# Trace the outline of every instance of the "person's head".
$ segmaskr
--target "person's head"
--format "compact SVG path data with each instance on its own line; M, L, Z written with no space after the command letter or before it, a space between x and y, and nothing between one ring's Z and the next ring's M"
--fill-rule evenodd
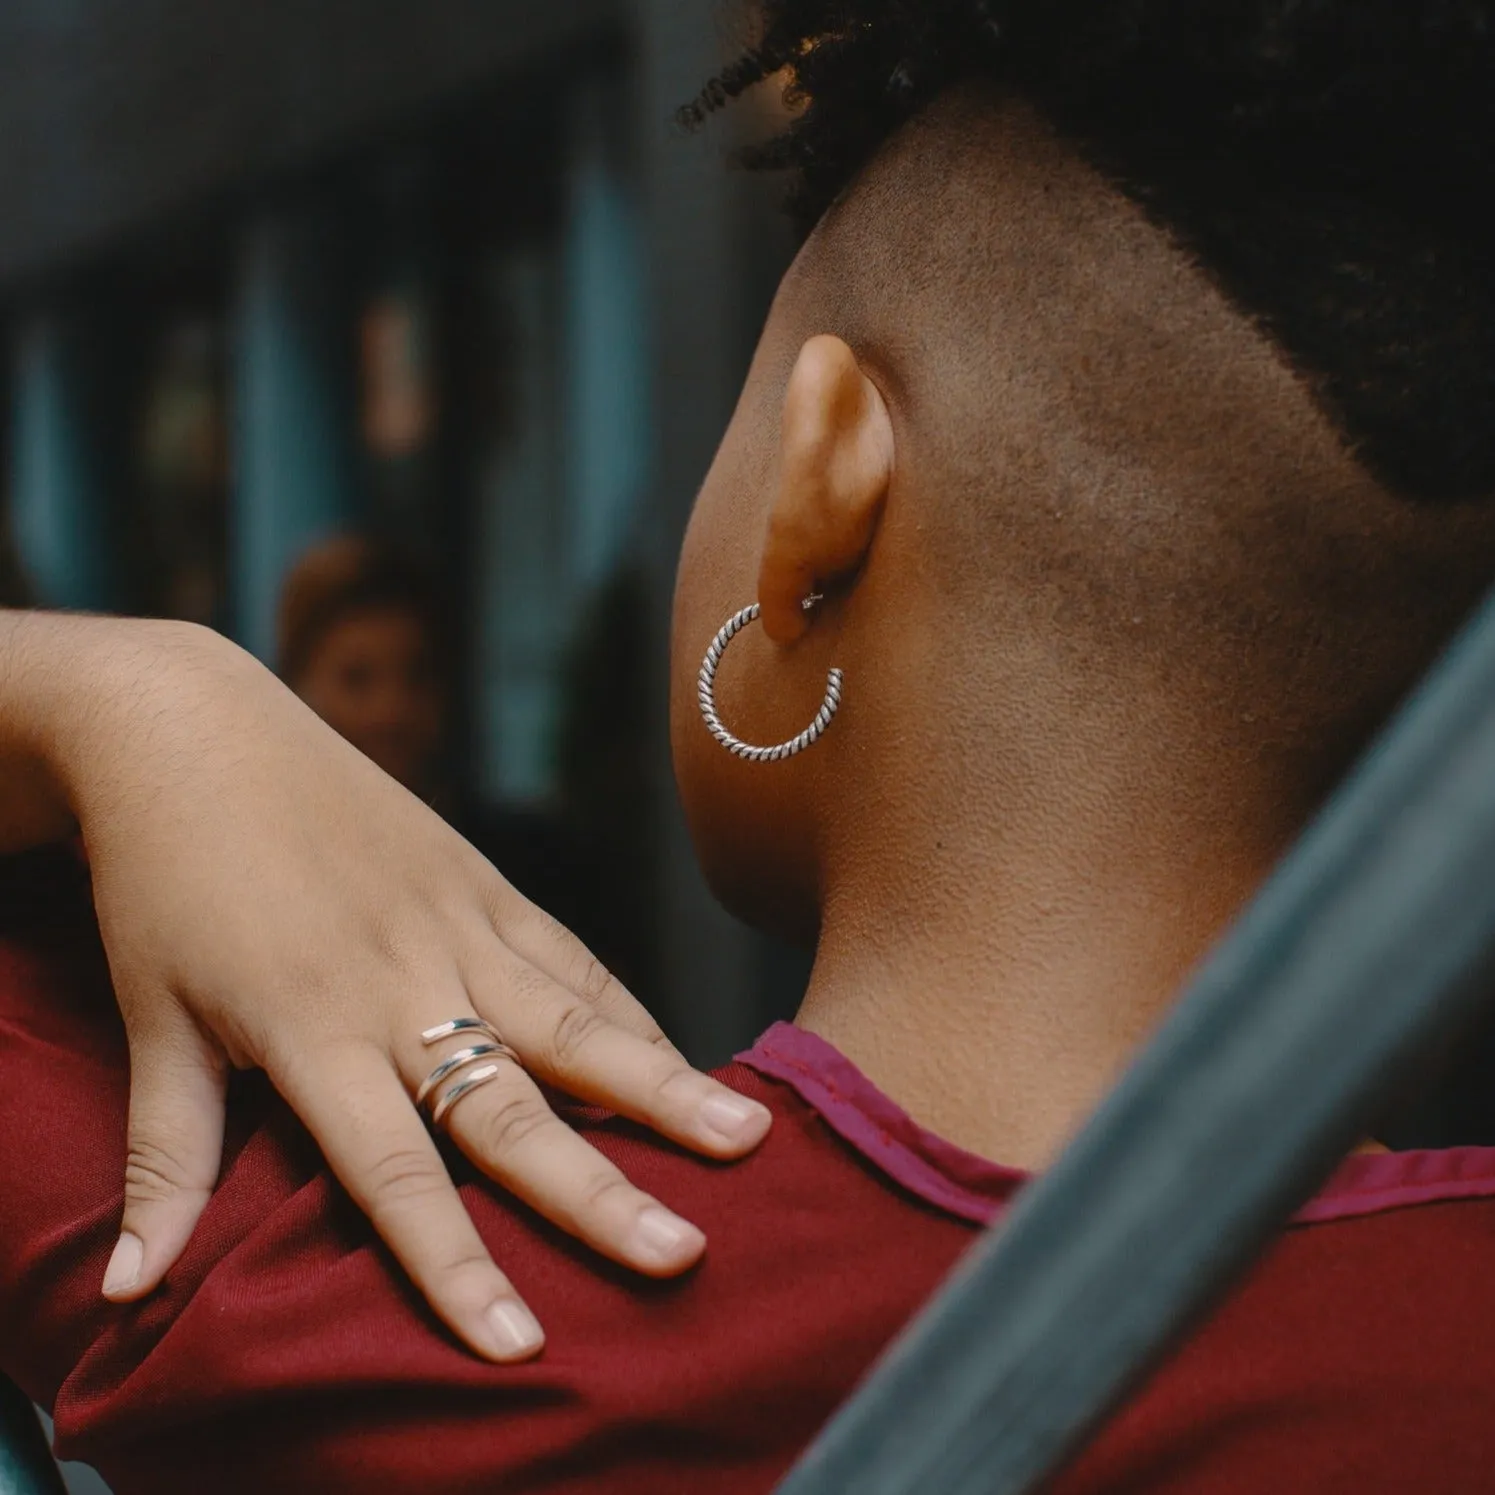
M762 158L794 170L809 237L781 285L738 407L700 496L681 559L674 628L674 748L696 846L718 893L751 918L809 931L843 867L912 848L892 877L927 878L931 845L1000 846L1068 824L1097 827L1079 873L1113 878L1129 843L1215 840L1265 869L1466 613L1495 571L1495 244L1486 210L1495 122L1495 5L1444 0L868 0L768 0L759 48L706 92L708 108L767 78L787 79L796 119ZM723 752L700 723L694 673L717 627L755 597L764 613L725 656L717 688L723 719L738 736L766 744L790 737L815 714L829 665L846 671L842 710L818 745L790 761L755 765Z
M307 551L288 574L282 589L278 623L278 670L285 682L327 722L399 782L418 792L426 793L445 739L447 666L444 623L438 590L427 572L395 548L360 538L344 537Z

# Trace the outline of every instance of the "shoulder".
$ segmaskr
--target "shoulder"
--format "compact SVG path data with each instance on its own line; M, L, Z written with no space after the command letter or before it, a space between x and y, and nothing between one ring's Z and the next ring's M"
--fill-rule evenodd
M1059 1486L1056 1495L1134 1488L1220 1492L1324 1489L1452 1495L1486 1490L1495 1451L1495 1198L1474 1194L1353 1210L1348 1189L1321 1218L1286 1231L1226 1301L1148 1381ZM1427 1154L1406 1162L1403 1172L1455 1175L1469 1162Z
M544 1357L528 1367L485 1366L464 1352L435 1324L288 1110L268 1096L239 1095L220 1183L182 1259L153 1298L125 1311L103 1304L97 1289L119 1217L128 1061L101 970L92 984L59 981L57 960L0 948L0 1197L0 1317L4 1364L55 1409L61 1451L91 1461L122 1490L172 1491L355 1487L376 1464L382 1490L503 1487L585 1493L769 1489L887 1340L941 1279L970 1238L970 1229L911 1201L861 1160L785 1085L734 1065L720 1077L771 1105L776 1124L758 1154L731 1168L702 1161L605 1114L573 1112L568 1119L633 1179L707 1230L707 1260L680 1282L646 1282L601 1261L450 1157L464 1200L488 1248L533 1306L550 1335Z

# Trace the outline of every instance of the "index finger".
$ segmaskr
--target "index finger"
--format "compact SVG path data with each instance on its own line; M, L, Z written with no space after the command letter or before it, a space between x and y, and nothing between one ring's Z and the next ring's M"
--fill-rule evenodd
M494 1263L462 1203L432 1139L389 1060L374 1048L354 1043L321 1055L313 1084L304 1076L271 1076L320 1145L329 1165L441 1319L478 1354L502 1363L531 1357L543 1346L543 1331L506 1277Z

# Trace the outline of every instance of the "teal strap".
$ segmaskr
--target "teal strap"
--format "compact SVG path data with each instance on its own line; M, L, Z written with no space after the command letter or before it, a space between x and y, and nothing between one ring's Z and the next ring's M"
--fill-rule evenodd
M31 1403L11 1382L0 1376L0 1495L66 1495L65 1488Z

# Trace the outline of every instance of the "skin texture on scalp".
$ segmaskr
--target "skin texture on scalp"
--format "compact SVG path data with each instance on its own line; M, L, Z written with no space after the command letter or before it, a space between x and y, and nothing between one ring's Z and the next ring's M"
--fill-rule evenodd
M815 973L802 1015L936 1130L1013 1163L1039 1162L1101 1091L1199 957L1476 598L1490 573L1495 520L1479 502L1418 506L1392 494L1358 461L1300 373L1180 246L1027 107L978 87L951 91L893 136L822 220L781 287L735 417L703 489L682 556L675 620L676 765L699 853L718 893L743 915L798 936L820 934ZM845 669L845 704L825 739L798 760L764 767L737 762L711 743L694 711L693 671L720 621L756 594L769 530L808 507L865 528L856 563L816 577L827 594L802 639L780 646L758 629L735 641L717 680L723 720L748 740L779 741L810 719L831 664ZM893 438L885 491L837 506L822 497L835 481L787 447L804 345L823 333L840 340L885 403Z
M1484 588L1495 551L1495 511L1484 501L1422 507L1394 496L1364 470L1285 355L1217 289L1211 277L1024 109L973 91L948 97L886 146L849 200L829 213L813 250L825 309L892 390L903 424L902 463L915 469L928 522L920 530L941 594L958 602L977 632L1040 633L1062 650L1087 692L1187 699L1190 718L1230 751L1296 755L1295 814L1332 779Z

